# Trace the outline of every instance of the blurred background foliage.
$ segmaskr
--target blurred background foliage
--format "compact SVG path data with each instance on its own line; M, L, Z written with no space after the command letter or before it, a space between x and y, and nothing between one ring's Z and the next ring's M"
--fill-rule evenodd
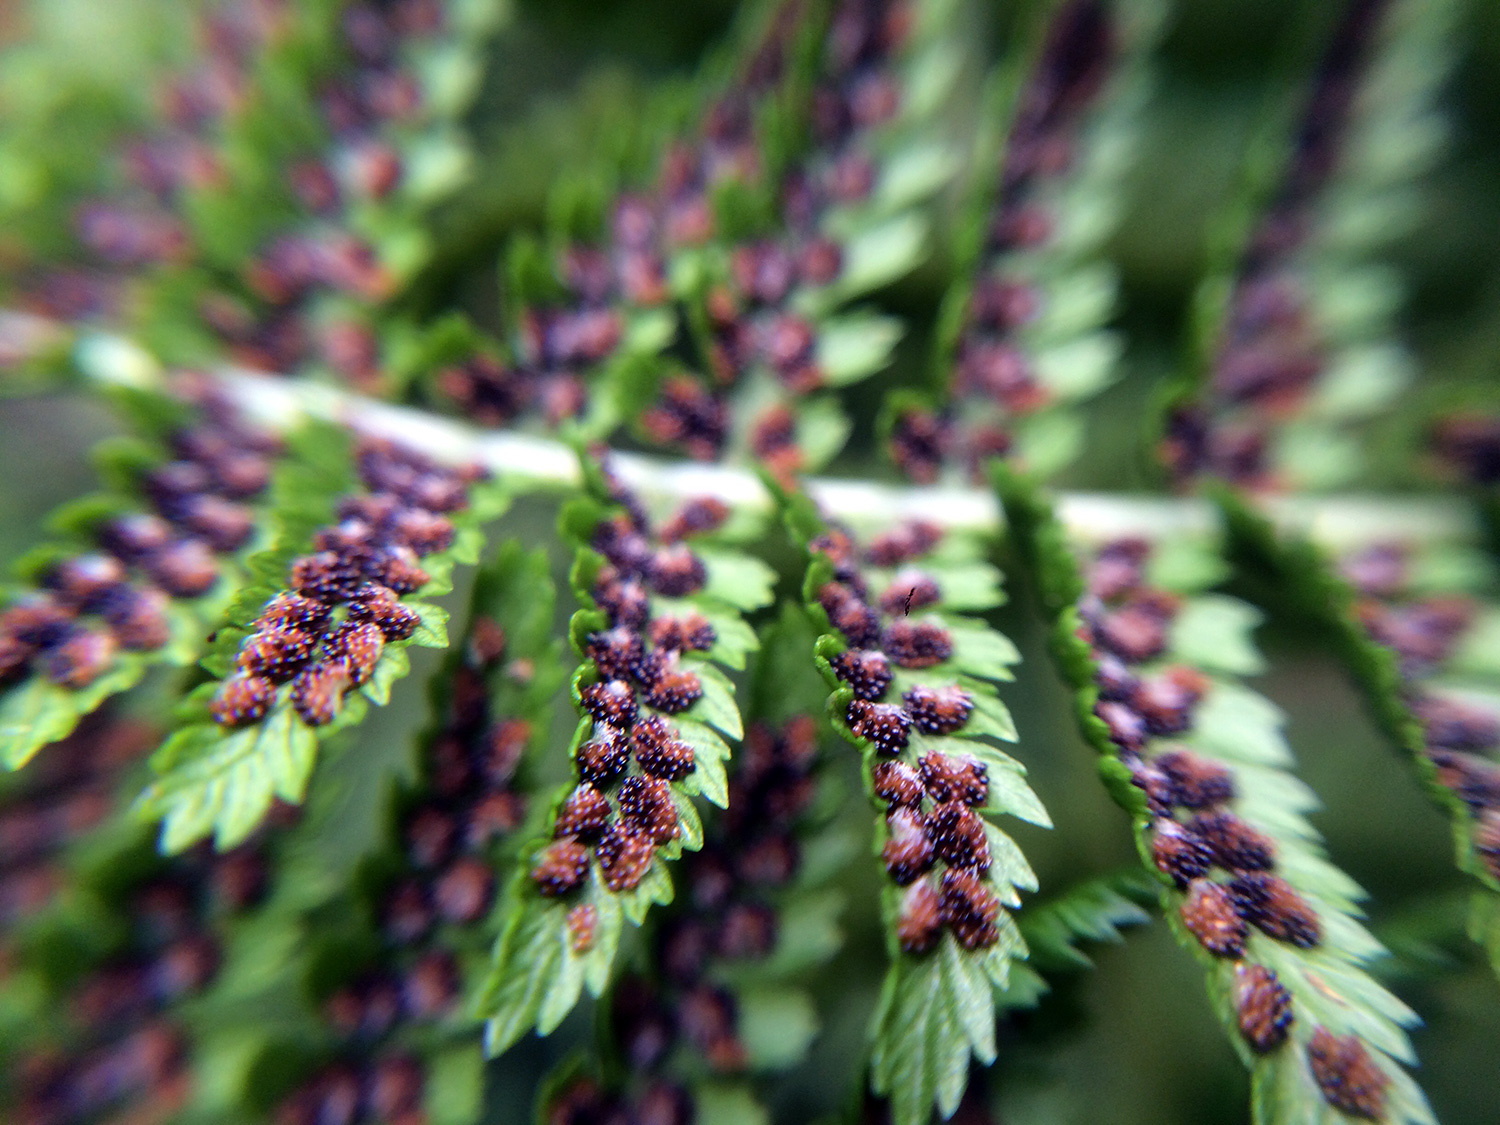
M1285 708L1304 777L1329 806L1318 818L1335 861L1369 890L1372 927L1395 951L1379 971L1429 1023L1415 1032L1420 1080L1447 1125L1492 1125L1500 1088L1500 986L1462 936L1464 879L1451 865L1446 825L1369 722L1323 639L1302 626L1274 589L1247 581L1240 591L1272 611L1261 638L1273 668L1259 687ZM1151 402L1172 365L1214 217L1234 188L1252 128L1270 100L1296 96L1289 45L1316 0L1177 0L1132 174L1127 211L1110 250L1123 275L1118 323L1129 343L1124 379L1090 405L1090 453L1061 483L1068 487L1131 490L1156 483L1141 438ZM737 6L730 0L517 0L516 17L494 43L484 88L470 119L481 163L471 183L436 219L441 252L412 299L427 310L460 305L482 321L495 319L498 250L511 234L541 227L548 186L565 170L585 167L670 98L727 30ZM1195 1125L1246 1121L1246 1077L1214 1024L1195 964L1156 922L1097 954L1097 972L1064 980L1038 1011L1017 1016L985 1084L1001 1122ZM149 76L191 47L191 4L170 0L0 0L0 215L0 271L12 236L41 246L68 221L61 203L100 174L69 142L50 163L13 158L40 149L47 131L90 129L102 161L111 135L148 110ZM1410 402L1433 401L1500 382L1500 5L1480 0L1467 5L1461 61L1449 88L1450 151L1428 180L1422 222L1396 245L1393 262L1410 284L1404 327L1420 358L1421 383ZM1135 864L1128 823L1095 780L1095 755L1076 736L1065 690L1051 671L1027 590L1017 588L998 623L1026 656L1005 698L1023 735L1019 751L1057 829L1011 828L1047 888L1060 890L1081 876ZM41 536L43 513L93 484L85 452L111 425L98 404L66 394L0 401L0 554L14 559ZM848 864L845 953L819 978L824 1031L809 1060L778 1090L778 1119L803 1122L841 1109L858 1091L845 1083L875 998L881 949L874 864ZM338 761L345 784L368 791L409 766L404 716L421 721L419 675L402 686L410 707L391 707L363 752ZM491 1120L519 1121L536 1075L562 1048L531 1040L496 1064ZM867 386L868 406L836 471L849 475L883 473L871 431L882 388L909 376L927 355L919 334L907 341L895 368ZM929 321L946 281L941 247L928 265L879 297L894 310ZM523 505L509 525L524 541L551 542L552 510L540 502ZM375 829L351 814L347 863ZM369 818L379 806L350 789L345 805ZM999 46L1003 17L986 25Z

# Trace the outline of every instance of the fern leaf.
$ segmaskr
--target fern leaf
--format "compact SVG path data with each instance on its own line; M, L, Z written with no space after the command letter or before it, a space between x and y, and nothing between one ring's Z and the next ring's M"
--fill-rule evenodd
M1381 248L1409 225L1415 210L1413 183L1440 151L1445 128L1432 103L1449 70L1457 4L1401 1L1378 5L1348 3L1339 12L1302 109L1289 128L1275 120L1281 146L1263 144L1252 156L1245 195L1226 224L1216 267L1201 285L1192 354L1164 435L1163 457L1179 484L1200 477L1218 478L1258 493L1286 490L1328 490L1368 477L1375 466L1368 445L1379 436L1370 423L1388 411L1412 378L1412 359L1393 333L1401 286L1375 258Z
M1312 615L1332 633L1384 731L1408 756L1429 796L1453 823L1457 865L1477 880L1472 933L1495 966L1494 902L1500 902L1500 667L1495 659L1500 583L1495 566L1472 537L1404 537L1373 529L1347 528L1336 541L1308 527L1281 534L1252 514L1240 511L1235 527L1251 554L1283 578Z
M1046 812L1024 781L1025 767L991 743L1017 736L993 683L1008 680L1019 655L1009 641L977 620L951 614L945 595L947 568L954 568L959 604L986 610L1001 600L997 574L976 559L977 545L922 524L898 525L861 546L849 533L826 524L806 500L792 499L788 511L789 526L810 555L803 596L821 631L814 658L831 690L827 710L836 730L861 750L867 791L884 816L880 854L889 877L882 903L891 962L871 1028L871 1087L892 1099L897 1122L925 1121L935 1101L943 1115L951 1115L963 1093L971 1055L986 1064L994 1059L995 997L1006 989L1011 962L1026 957L1026 946L1007 908L1019 907L1019 891L1036 889L1036 878L1017 845L979 812L1002 813L1050 827Z
M703 850L684 864L682 893L659 915L649 945L653 969L629 974L616 983L607 998L614 1051L637 1062L643 1088L623 1088L564 1064L544 1086L539 1103L544 1113L557 1114L566 1106L603 1101L632 1106L639 1115L663 1101L694 1111L699 1120L764 1117L751 1082L735 1083L735 1077L786 1070L801 1061L818 1030L817 1013L798 981L840 946L834 920L841 897L824 885L843 852L822 789L819 729L807 709L822 699L814 683L787 675L799 662L804 666L813 637L805 615L786 604L758 656L749 697L755 702L744 751L736 761L723 814L708 813ZM676 1065L683 1053L692 1054L695 1066Z
M660 354L681 334L675 301L696 286L702 245L715 227L714 201L761 175L762 147L776 128L777 105L800 78L799 52L818 22L816 5L776 0L756 7L727 66L710 67L708 111L702 121L660 155L656 184L601 201L569 201L567 184L557 190L552 209L562 227L597 226L577 213L605 212L609 229L602 239L575 229L561 230L554 246L518 239L507 249L509 339L485 345L437 373L436 396L486 424L527 424L603 438L640 411L659 376Z
M274 935L232 952L214 989L201 1001L230 1023L245 1006L265 1008L269 995L292 995L291 1012L235 1042L250 1057L235 1083L214 1082L217 1056L209 1052L200 1062L195 1100L201 1110L252 1112L271 1101L278 1115L318 1114L339 1098L353 1068L360 1082L402 1099L383 1111L424 1109L430 1119L471 1123L477 1116L483 1063L478 1024L462 1002L463 974L494 938L494 866L510 852L525 815L530 754L546 741L546 719L562 677L551 627L554 596L546 555L510 543L478 570L465 631L431 683L434 723L422 737L417 780L397 793L388 832L362 860L356 877L327 879L323 898L309 898L310 864L327 871L326 840L338 831L339 809L330 805L309 809L290 862L281 865L257 935ZM273 972L264 965L264 946L290 935L299 954ZM311 934L303 932L310 917L323 920Z
M1146 90L1145 60L1162 17L1161 5L1076 0L1049 7L1034 55L1026 50L1024 73L997 75L988 102L985 128L1007 121L1009 132L1002 156L982 155L998 166L993 179L980 183L968 208L974 214L959 253L966 269L945 296L928 392L893 390L884 408L889 452L904 476L931 484L949 467L978 480L987 457L1006 454L1045 477L1075 459L1084 437L1074 407L1112 382L1120 345L1103 327L1114 305L1115 278L1099 258L1119 208L1124 152Z
M190 664L198 655L202 638L240 582L239 555L255 539L275 440L249 424L226 399L207 386L183 379L170 393L148 390L116 392L141 437L107 446L101 464L112 490L71 503L54 516L53 525L67 538L36 550L19 564L25 580L1 618L0 759L12 771L26 764L41 748L66 736L79 721L111 696L134 685L155 663Z
M186 720L152 761L157 776L137 802L141 815L161 821L163 850L178 851L211 834L222 849L247 837L277 799L298 805L304 798L321 738L361 722L369 706L387 702L391 684L408 672L407 644L446 645L443 610L427 601L402 602L406 594L429 598L449 591L452 566L477 560L477 523L504 505L500 493L473 488L477 470L450 470L388 442L363 441L353 450L347 432L328 425L303 438L304 463L290 466L275 487L280 525L276 544L248 564L252 579L241 593L203 666L219 679L196 690L185 705ZM331 525L336 493L355 477L359 485L336 498L339 522Z
M536 841L526 849L527 866L512 883L506 923L482 1002L490 1053L503 1052L531 1028L548 1035L577 1003L585 985L596 997L610 980L623 918L639 926L652 906L670 901L673 893L667 865L703 842L693 796L723 805L728 743L744 733L732 686L716 665L743 659L746 633L721 650L714 619L739 622L739 611L757 608L771 597L762 562L726 551L700 554L691 542L721 524L727 512L717 503L691 502L673 518L655 527L638 500L601 466L585 463L592 497L574 499L564 508L560 526L578 548L573 574L574 590L584 606L570 624L574 648L584 660L573 679L573 699L581 715L570 746L579 779L556 800L547 826L552 839Z
M1042 575L1062 671L1077 690L1082 731L1104 757L1100 768L1115 800L1133 814L1142 861L1160 879L1163 910L1178 937L1205 965L1211 999L1253 1081L1252 1109L1258 1122L1337 1120L1342 1113L1410 1123L1434 1121L1424 1097L1399 1064L1415 1062L1404 1030L1417 1016L1365 972L1383 948L1355 919L1361 890L1327 860L1307 816L1317 805L1315 796L1295 779L1277 708L1242 684L1253 612L1225 612L1226 602L1195 587L1168 589L1155 584L1153 544L1137 539L1093 544L1064 530L1039 492L1014 474L996 470L1008 517ZM1176 619L1188 615L1217 635L1183 649Z
M516 292L526 306L513 313L517 342L506 359L500 347L442 373L441 392L463 410L489 422L545 415L551 425L574 423L584 435L605 435L633 415L647 441L716 458L731 446L737 454L824 461L841 446L849 425L830 396L797 405L803 390L848 384L884 366L899 326L870 314L828 315L846 301L907 272L920 257L924 224L905 208L941 185L952 159L929 138L917 136L952 73L953 35L946 25L947 4L838 4L833 13L818 95L848 102L856 79L899 101L896 111L879 110L877 125L833 128L779 183L766 173L778 171L790 133L788 100L799 87L798 41L820 22L809 17L812 5L780 5L743 63L743 71L717 97L703 136L670 148L653 189L615 198L610 207L614 233L600 246L570 244L553 255L527 242L512 246L509 265ZM673 299L688 305L687 327L720 384L732 384L734 409L751 420L731 433L731 393L662 363L658 353L678 335ZM758 241L748 241L746 227L764 232L773 206L762 198L781 186L799 199L785 217ZM905 43L891 43L909 14L920 24Z
M1029 906L1018 922L1029 952L1028 960L1013 964L1006 990L1000 1002L1005 1010L1036 1008L1050 988L1049 978L1092 968L1093 963L1080 947L1084 943L1116 943L1124 941L1123 928L1145 924L1150 917L1140 904L1156 899L1155 881L1124 875L1086 881L1056 896L1044 898Z
M836 3L814 83L811 146L783 177L780 222L753 224L755 237L740 236L704 253L699 291L691 298L690 315L706 371L703 378L675 375L642 421L646 437L656 443L684 448L693 456L764 460L779 474L815 468L837 453L850 429L837 398L822 392L855 384L887 366L904 327L896 318L847 308L849 302L906 274L923 258L927 223L912 207L943 186L955 170L954 154L933 136L932 121L963 56L950 3L850 3ZM734 429L693 427L694 411L737 418Z

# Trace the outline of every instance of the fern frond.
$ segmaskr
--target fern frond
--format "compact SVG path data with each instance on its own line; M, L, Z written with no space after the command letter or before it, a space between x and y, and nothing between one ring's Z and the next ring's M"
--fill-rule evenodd
M431 380L432 397L487 425L526 425L551 431L573 429L592 440L609 435L643 407L642 385L652 382L663 351L681 334L676 301L696 284L702 245L716 229L715 201L764 179L763 150L781 115L775 109L800 80L802 43L820 26L819 5L790 0L759 5L723 75L702 83L713 88L703 119L659 157L655 183L599 201L571 199L564 184L549 207L561 228L547 245L522 237L508 245L504 264L508 282L505 339L480 343L474 354L452 357ZM594 210L602 211L606 231L591 238L576 228Z
M796 1066L818 1029L816 1012L799 982L837 950L839 895L824 884L843 859L838 839L826 823L835 807L822 775L819 727L807 709L822 695L788 673L804 662L813 640L805 615L786 604L758 654L750 695L754 702L743 751L731 772L726 810L706 817L704 849L683 863L682 893L656 919L647 964L619 981L608 995L608 1021L600 1021L604 1054L624 1060L633 1074L624 1086L567 1062L543 1086L538 1109L550 1118L588 1106L628 1106L643 1118L665 1103L700 1120L768 1120L756 1097L756 1078Z
M1217 263L1200 288L1188 366L1164 435L1163 456L1176 482L1212 477L1258 492L1335 488L1372 473L1370 422L1389 410L1412 379L1412 359L1393 331L1402 285L1377 258L1390 239L1406 230L1417 211L1414 184L1440 151L1446 128L1433 103L1451 65L1458 4L1393 0L1381 4L1354 0L1342 6L1300 113L1273 155L1257 152L1244 198L1226 221Z
M890 881L881 897L890 965L872 1024L871 1087L891 1098L898 1123L925 1121L934 1102L948 1116L963 1094L971 1054L986 1064L994 1059L995 996L1006 989L1011 962L1026 957L1026 946L1009 912L1020 905L1019 891L1036 889L1036 878L1016 843L977 812L1003 813L1049 827L1047 814L1024 780L1025 767L984 739L1015 741L1017 732L993 685L1008 679L1020 655L1007 638L957 611L990 609L1001 601L998 572L978 558L977 544L920 523L893 527L865 545L825 521L806 500L791 499L788 519L794 536L809 553L803 596L823 635L817 642L815 661L832 691L827 710L836 730L862 751L867 792L885 817L879 852Z
M583 660L571 683L580 718L570 746L578 777L555 801L544 838L525 848L526 868L516 874L507 903L507 920L481 1005L488 1022L487 1047L492 1054L504 1051L531 1028L549 1034L577 1003L585 985L597 997L610 978L624 921L639 925L652 906L673 898L668 865L703 842L701 818L691 799L697 795L722 808L727 798L725 770L730 741L744 735L733 688L720 666L739 670L758 641L741 614L769 604L774 574L751 555L697 540L720 526L728 512L716 502L689 503L670 519L655 525L639 502L602 466L585 461L590 496L568 502L561 518L562 531L577 547L572 583L582 605L569 627L574 648Z
M1243 685L1264 663L1249 636L1260 614L1236 599L1206 592L1226 571L1214 537L1092 543L1067 535L1039 490L1000 469L995 475L1013 525L1041 581L1044 605L1056 619L1055 644L1061 669L1078 693L1080 725L1102 757L1101 771L1116 802L1132 814L1143 863L1160 878L1163 909L1179 939L1205 966L1213 1004L1252 1078L1252 1108L1257 1122L1338 1120L1335 1109L1357 1116L1413 1123L1434 1121L1423 1094L1399 1064L1416 1061L1403 1028L1418 1021L1414 1013L1364 971L1384 950L1356 919L1361 890L1327 859L1308 816L1317 798L1289 772L1292 760L1276 706Z
M1084 437L1075 406L1113 381L1120 343L1103 326L1113 310L1116 277L1100 256L1119 212L1125 156L1147 86L1146 59L1162 17L1161 5L1074 0L1049 6L1034 59L1027 50L1022 73L995 76L984 121L986 131L1005 121L1010 129L1000 157L985 153L997 171L979 183L968 207L973 214L959 256L965 268L944 299L927 393L893 390L885 408L889 453L905 477L931 484L947 469L981 480L986 459L1005 454L1048 476L1076 458Z
M434 725L423 737L417 780L397 793L387 838L364 860L358 878L335 901L316 904L321 933L297 964L303 979L291 986L306 1009L256 1045L252 1077L237 1094L246 1109L269 1099L279 1120L319 1121L354 1089L362 1091L363 1120L387 1120L422 1109L432 1121L471 1122L477 1114L482 1056L478 1023L466 999L465 979L478 969L502 919L493 909L498 867L511 863L516 839L528 818L530 759L546 741L552 699L563 680L559 644L552 636L554 594L545 552L525 552L512 542L478 572L466 631L432 682ZM274 1060L300 1053L296 1065L276 1065ZM296 879L283 890L293 898ZM332 823L310 826L327 833Z
M1495 655L1500 628L1500 574L1480 545L1477 526L1461 537L1402 535L1399 530L1356 526L1325 530L1312 523L1283 534L1241 512L1235 527L1253 559L1281 576L1300 602L1335 638L1383 731L1409 758L1429 796L1453 823L1457 865L1477 880L1471 934L1497 966L1497 905L1500 901L1500 665Z
M110 490L70 503L52 517L55 529L66 536L36 550L18 564L22 580L10 593L0 627L0 761L11 770L24 766L42 747L67 735L81 719L111 696L132 687L154 664L188 665L199 656L202 639L242 581L242 556L255 543L267 500L266 485L278 444L269 434L251 425L229 398L205 382L183 376L168 390L117 391L137 437L117 441L100 452L101 469L109 479Z
M696 290L688 297L689 319L705 371L700 377L680 372L669 376L640 422L646 439L705 460L723 456L765 463L782 476L822 465L841 449L851 426L837 398L829 392L861 381L886 366L904 328L894 318L848 307L849 302L908 273L920 261L927 221L912 208L944 185L955 168L954 154L933 132L945 89L955 81L964 52L953 4L899 0L849 0L835 5L812 93L809 147L783 176L773 218L746 219L700 257Z
M139 798L141 815L162 821L161 848L172 853L212 834L218 847L230 847L251 833L276 799L301 804L313 770L320 740L362 721L370 704L387 703L392 684L408 672L407 644L446 647L445 611L427 600L450 590L453 565L478 560L479 522L496 514L506 501L498 488L476 486L479 469L449 469L388 441L354 441L342 427L321 426L301 434L299 455L289 461L273 487L279 526L275 544L249 562L250 574L203 664L215 680L196 689L182 705L181 724L152 760L157 776Z

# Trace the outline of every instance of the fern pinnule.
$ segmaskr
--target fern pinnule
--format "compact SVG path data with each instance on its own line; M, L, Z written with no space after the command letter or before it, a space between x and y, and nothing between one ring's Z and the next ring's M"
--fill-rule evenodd
M1167 424L1161 454L1176 484L1214 478L1255 493L1332 488L1347 484L1369 468L1370 422L1389 411L1412 377L1412 360L1396 338L1392 323L1400 288L1374 259L1380 247L1408 225L1413 211L1412 183L1432 161L1445 131L1431 104L1449 68L1456 5L1357 1L1342 6L1297 118L1265 184L1248 188L1250 218L1202 286L1186 375Z
M300 804L315 765L318 740L362 720L369 703L385 704L393 682L410 668L404 650L410 644L445 646L445 611L425 601L403 601L416 593L428 598L450 590L452 566L478 558L478 522L495 514L505 502L476 466L450 468L387 439L352 440L346 431L331 426L299 439L300 455L292 457L274 488L278 542L248 562L255 580L241 590L203 665L219 682L198 687L185 708L185 720L153 761L157 776L139 799L142 812L162 821L162 848L176 851L209 834L224 848L251 832L275 797Z
M1500 620L1494 565L1475 544L1458 541L1385 539L1345 545L1341 555L1316 561L1336 567L1345 587L1326 577L1319 608L1340 632L1372 705L1388 731L1409 754L1456 825L1459 865L1486 885L1475 901L1473 933L1500 969L1493 952L1500 929L1500 715L1500 669L1493 656L1495 630Z
M1147 924L1151 915L1142 907L1155 899L1154 882L1136 871L1086 880L1057 894L1042 897L1027 906L1017 920L1028 949L1028 959L1013 964L1007 987L997 1003L1005 1009L1035 1008L1050 989L1051 978L1093 967L1082 945L1123 942L1123 929Z
M655 915L649 939L651 963L621 978L607 997L608 1017L598 1022L602 1053L621 1063L601 1079L565 1063L544 1086L540 1110L557 1117L568 1107L613 1101L647 1117L669 1101L675 1112L708 1121L731 1105L756 1105L757 1077L790 1069L805 1057L818 1022L803 986L807 970L830 958L839 944L833 921L842 899L826 885L843 858L843 838L821 744L824 732L805 710L821 701L818 686L791 674L813 640L810 624L793 606L784 606L756 657L749 692L747 735L728 776L728 804L705 817L703 850L683 860L679 896Z
M1018 847L983 815L1005 813L1045 826L1051 821L1025 782L1021 764L982 739L1016 740L1014 727L992 684L1012 678L1008 667L1020 658L1009 641L979 621L954 615L954 610L991 608L1001 600L996 571L976 558L978 545L922 522L892 526L864 542L820 517L805 498L788 500L788 522L809 556L803 596L823 635L816 644L816 661L833 693L827 707L835 728L863 751L867 792L885 814L879 854L889 881L881 897L891 963L872 1024L871 1089L891 1097L898 1122L923 1121L934 1103L950 1114L961 1098L970 1053L986 1063L994 1058L994 996L1004 993L1011 961L1025 957L1025 945L1009 912L1020 904L1018 891L1036 889L1035 877ZM924 591L935 599L908 616L906 605ZM877 653L883 657L880 676L872 678L868 668ZM955 1006L978 1004L969 1015L954 1015Z
M67 506L54 520L73 541L45 546L20 563L31 588L0 613L0 762L16 770L47 744L66 735L80 718L112 695L133 686L154 663L188 664L197 657L200 640L240 582L239 560L264 518L267 482L279 445L274 437L250 423L226 395L193 376L181 376L165 391L128 392L123 400L138 419L139 441L118 444L111 491Z
M805 952L783 949L784 913L808 902L806 887L798 887L800 832L806 832L817 750L817 726L805 715L777 728L753 722L746 735L745 758L729 776L729 801L718 825L706 825L704 851L683 863L680 900L658 921L652 943L656 974L622 976L608 995L611 1046L628 1071L630 1090L613 1096L636 1105L638 1113L660 1102L667 1090L684 1115L711 1113L715 1085L797 1058L805 1044L795 1040L802 1027L783 1023L777 1041L746 1041L742 1034L745 1008L766 1005L784 1016L806 998L778 984L789 958ZM566 1081L550 1094L542 1109L550 1114L580 1092ZM673 1065L683 1047L701 1064L690 1069Z
M347 905L360 937L340 939L362 951L354 959L331 948L311 952L309 980L317 1005L309 1020L329 1045L279 1099L277 1121L318 1122L334 1111L351 1088L360 1091L352 1123L391 1121L462 1094L446 1071L460 1053L478 1061L478 1027L465 1005L465 970L492 939L497 860L510 857L516 836L527 821L527 755L545 741L547 703L562 679L551 634L553 597L544 556L511 545L479 572L465 635L433 681L434 724L424 735L417 782L399 794L389 836L365 862L365 874Z
M886 404L888 453L906 478L930 484L948 469L978 480L989 457L1013 455L1045 475L1073 460L1083 437L1069 408L1110 382L1119 346L1101 326L1113 306L1114 276L1098 259L1116 209L1121 177L1121 137L1129 134L1143 95L1145 59L1162 16L1156 4L1124 5L1101 0L1078 0L1050 8L1036 53L1007 96L1014 104L992 110L991 119L1009 123L998 167L977 184L970 208L983 214L960 251L967 268L946 295L931 375L934 394L894 391Z
M234 0L201 17L206 52L202 65L163 82L160 115L119 155L120 185L78 208L79 241L97 265L77 281L40 278L34 308L79 326L98 320L127 325L167 357L178 361L225 350L241 363L284 373L313 368L367 391L394 391L383 337L370 313L409 282L429 253L421 227L431 206L453 190L466 175L468 152L454 125L474 89L478 51L500 12L489 0L449 8L417 0L391 6L305 7L271 13L263 6Z
M1275 706L1243 685L1243 677L1263 670L1263 661L1247 635L1260 616L1243 602L1202 591L1227 572L1215 536L1156 542L1140 539L1095 542L1064 529L1040 494L1018 476L996 473L1008 515L1042 580L1044 606L1055 616L1054 642L1060 667L1077 691L1082 732L1106 758L1101 770L1117 803L1133 814L1142 863L1160 879L1162 906L1180 941L1206 965L1210 996L1241 1058L1252 1074L1254 1114L1261 1123L1313 1117L1332 1107L1347 1111L1342 1088L1326 1073L1324 1041L1346 1035L1360 1056L1362 1081L1389 1119L1415 1123L1435 1120L1421 1091L1398 1064L1415 1062L1403 1028L1417 1022L1415 1014L1369 975L1366 966L1385 952L1356 919L1361 890L1325 858L1318 835L1306 818L1318 802L1290 773L1291 757ZM1161 642L1134 652L1109 639L1110 626L1122 614L1143 607ZM1183 716L1163 729L1151 685L1165 676L1187 688L1170 694Z
M509 247L509 341L458 357L437 374L433 388L460 411L487 426L537 421L552 429L574 422L596 437L618 426L633 381L639 379L643 361L654 360L676 335L680 278L693 274L701 245L715 236L714 194L733 184L757 182L765 176L761 153L764 136L756 113L781 97L797 77L796 52L815 21L814 6L798 0L762 4L761 21L746 38L729 78L717 89L691 135L669 144L660 158L654 184L621 193L604 203L606 231L592 240L567 231L559 245L543 248L521 241ZM721 439L710 408L684 386L682 440L715 444Z
M35 930L16 958L46 984L47 1002L61 1017L50 1033L15 1047L22 1057L13 1060L19 1080L6 1092L16 1120L66 1123L106 1113L153 1112L180 1107L198 1094L191 1067L195 1041L191 1022L183 1018L181 1006L210 994L232 958L225 927L255 911L267 893L275 845L267 838L246 842L230 852L158 857L143 852L139 833L114 834L108 845L117 865L100 865L70 888L69 896L34 920ZM114 911L128 924L104 944L90 931L89 909ZM48 947L72 949L78 958L66 974L59 975Z
M548 838L532 841L507 897L507 926L497 946L481 1007L488 1021L487 1048L496 1054L533 1028L548 1035L577 1003L585 983L598 996L610 979L624 919L640 925L650 908L673 897L668 865L703 843L702 824L691 797L698 795L722 807L727 797L724 769L731 740L744 732L731 685L718 665L739 669L758 642L740 615L770 602L771 571L756 559L706 541L717 520L700 518L705 505L693 502L664 523L675 539L666 542L640 501L604 465L584 460L590 496L571 501L562 512L562 530L578 546L572 579L583 608L570 626L575 650L583 660L573 679L573 697L581 716L570 747L578 780L559 794L547 823ZM577 941L581 910L588 910L585 941ZM591 853L585 873L578 846Z

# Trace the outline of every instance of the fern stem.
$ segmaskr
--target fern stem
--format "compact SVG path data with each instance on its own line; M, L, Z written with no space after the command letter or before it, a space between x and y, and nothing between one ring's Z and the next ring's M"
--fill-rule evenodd
M242 368L218 370L216 379L255 421L282 431L309 417L340 421L374 437L398 438L406 447L445 462L475 462L508 480L540 488L573 489L582 482L576 453L564 442L513 431L484 430L418 409L390 404L323 384L292 381ZM1470 504L1458 496L1376 496L1327 494L1267 498L1266 509L1278 529L1306 532L1321 542L1336 544L1382 536L1464 538L1475 534L1478 522ZM917 517L951 530L995 530L1002 525L1002 514L991 490L962 486L912 487L851 478L803 477L803 488L820 507L855 525ZM1153 536L1208 530L1217 525L1216 506L1203 498L1099 492L1063 492L1057 496L1057 515L1069 532L1095 540L1134 534ZM755 473L741 468L619 452L611 455L611 469L623 484L649 501L714 497L736 510L770 513L775 500ZM74 349L78 367L97 382L148 385L160 377L153 359L127 340L101 335L84 338Z

